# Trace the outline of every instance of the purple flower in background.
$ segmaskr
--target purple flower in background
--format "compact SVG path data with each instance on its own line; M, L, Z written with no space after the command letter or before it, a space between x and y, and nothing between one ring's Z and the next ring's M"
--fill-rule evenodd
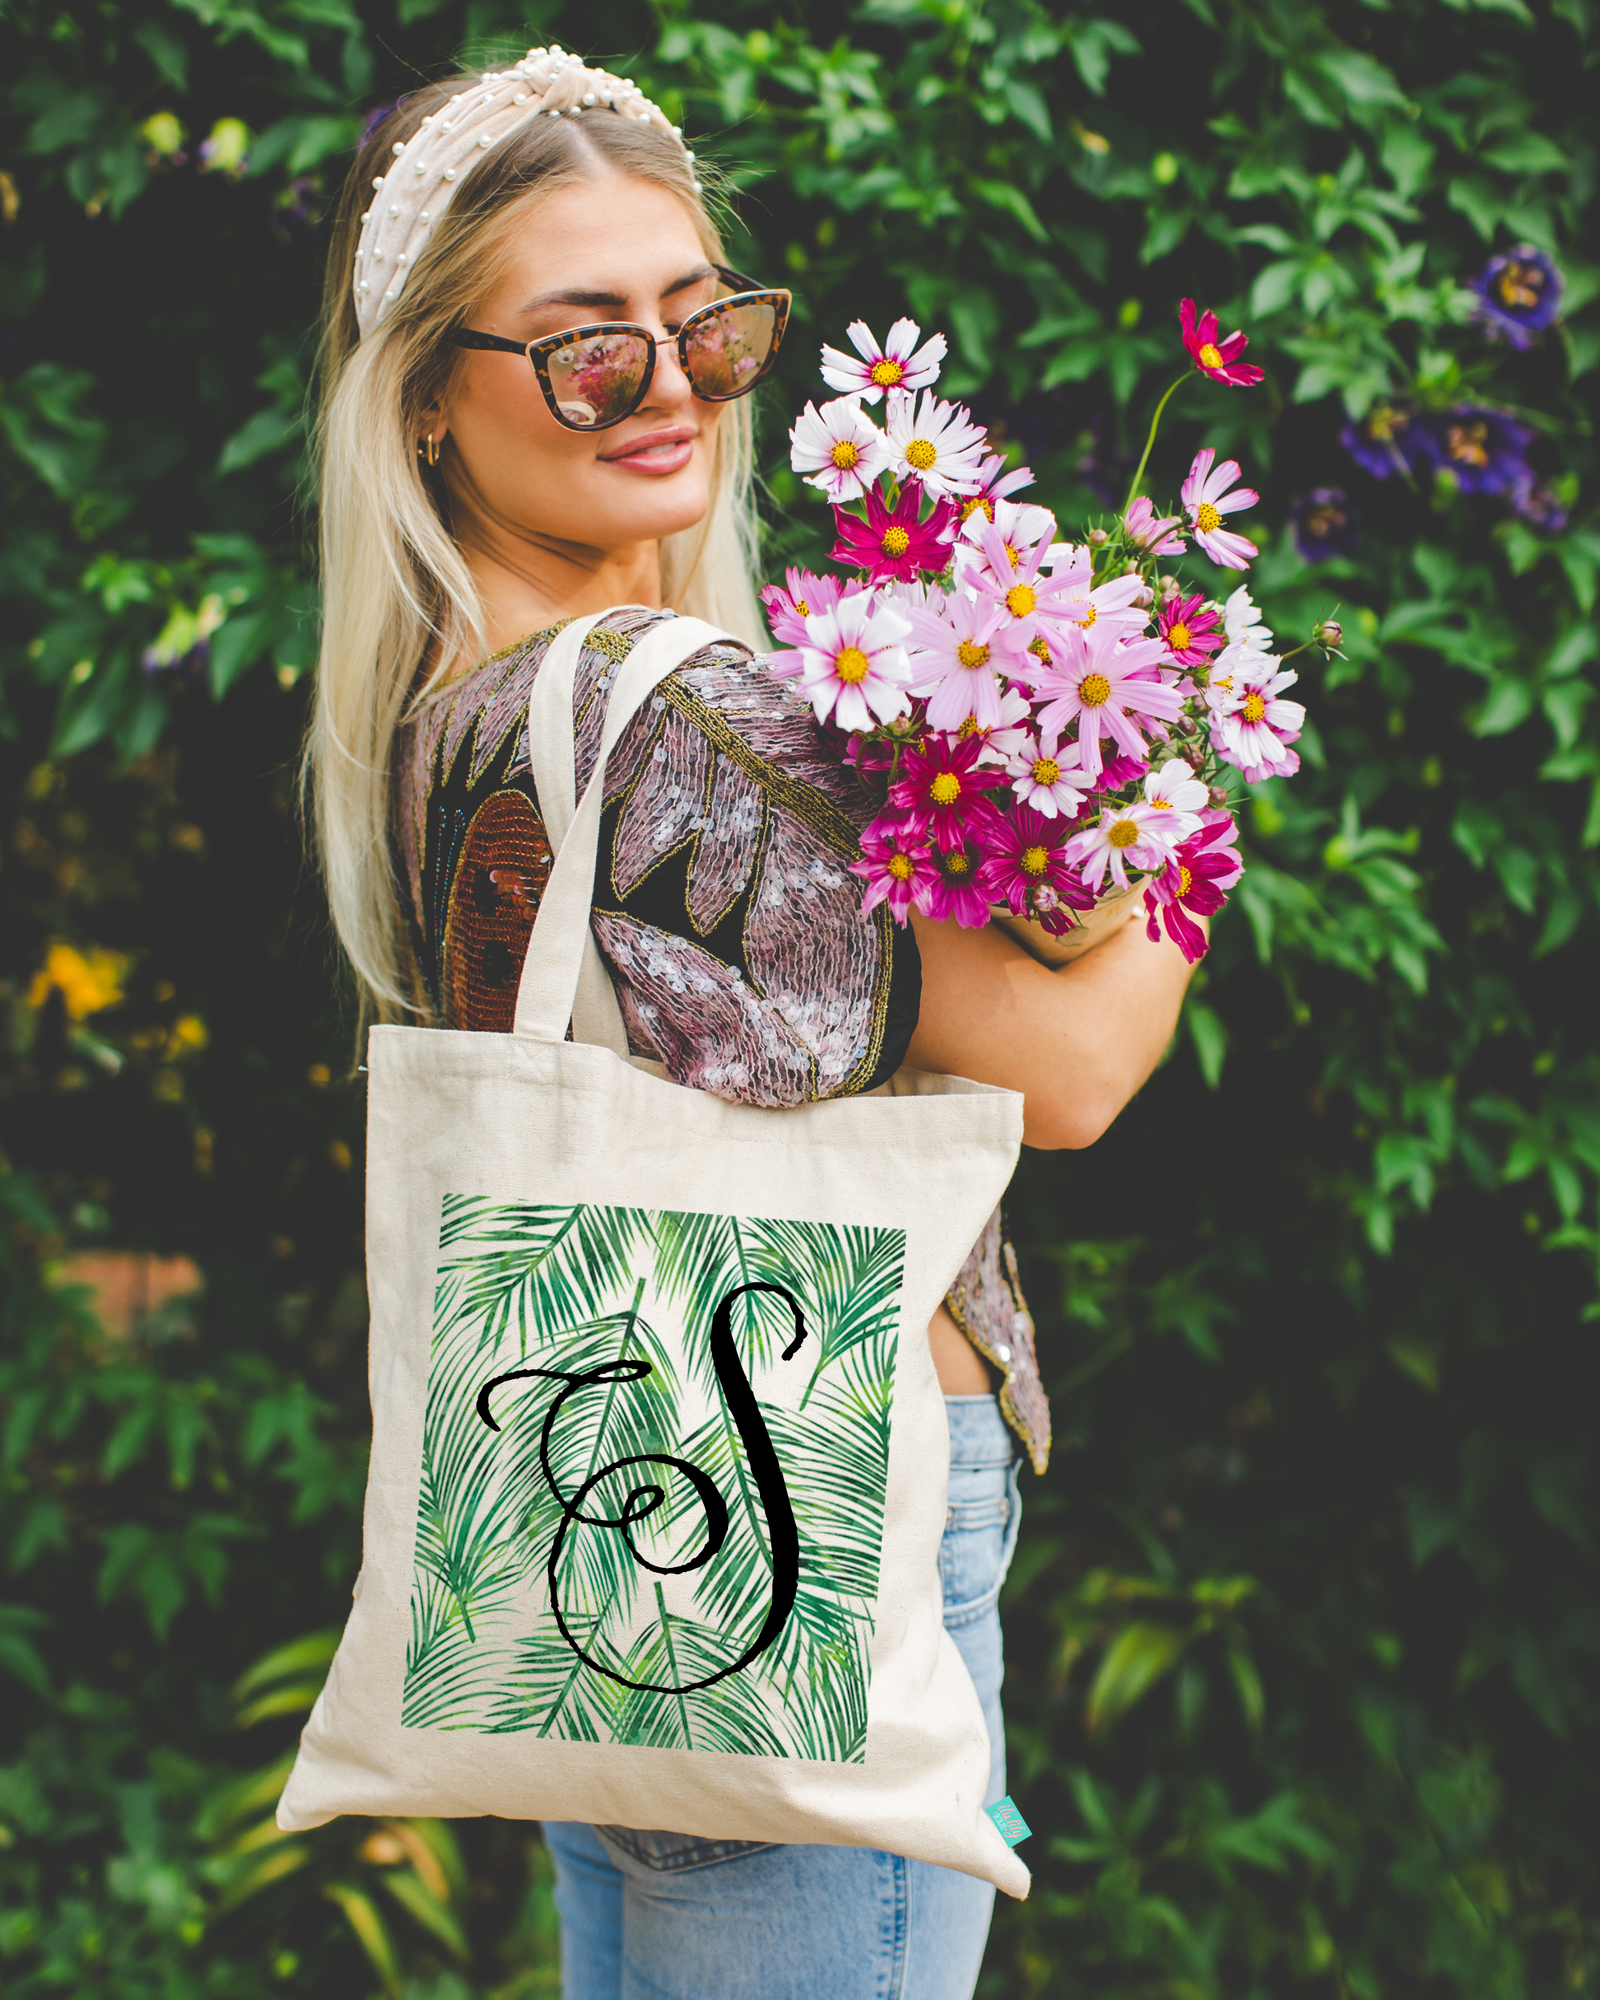
M1427 457L1413 413L1401 405L1381 401L1373 404L1361 420L1345 424L1339 441L1363 469L1379 480L1386 478L1395 471L1407 476Z
M1517 515L1546 533L1558 533L1566 526L1570 510L1566 502L1547 484L1539 480L1530 469L1524 468L1524 474L1513 487L1511 505Z
M1432 414L1417 428L1427 457L1436 468L1452 472L1462 493L1487 493L1513 490L1529 471L1524 454L1533 432L1504 412L1485 405L1463 404Z
M1316 488L1293 504L1290 514L1296 548L1305 562L1319 563L1330 559L1354 554L1361 540L1360 515L1349 503L1343 490L1335 487Z
M273 203L272 216L276 232L282 240L293 241L315 236L320 226L326 205L325 189L320 177L303 175L296 178L278 194Z
M1550 326L1558 312L1565 283L1561 273L1547 254L1529 245L1522 245L1491 259L1482 274L1468 281L1469 287L1481 300L1474 316L1496 336L1506 338L1519 351L1530 347L1533 336Z
M391 112L397 112L406 100L397 97L393 104L381 104L375 112L368 112L359 143L364 146Z

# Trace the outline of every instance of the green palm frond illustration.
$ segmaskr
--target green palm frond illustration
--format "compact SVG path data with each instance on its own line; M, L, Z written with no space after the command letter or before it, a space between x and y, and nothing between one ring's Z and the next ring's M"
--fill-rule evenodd
M443 1205L403 1712L405 1725L766 1756L851 1760L864 1754L904 1249L902 1232L774 1219L447 1196ZM776 1557L771 1511L787 1505L799 1539L799 1573ZM739 1378L754 1393L756 1417L735 1415ZM720 1352L711 1331L724 1300L729 1302ZM807 1333L796 1351L793 1300Z

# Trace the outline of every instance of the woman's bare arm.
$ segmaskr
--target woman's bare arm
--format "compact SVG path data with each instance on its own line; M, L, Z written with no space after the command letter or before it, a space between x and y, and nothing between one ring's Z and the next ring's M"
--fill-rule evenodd
M1141 899L1118 931L1083 957L1055 971L1042 965L996 925L972 931L912 915L923 966L922 1008L907 1060L916 1067L1015 1089L1025 1095L1024 1143L1042 1149L1085 1148L1099 1138L1147 1079L1171 1037L1191 970L1171 940L1148 942Z

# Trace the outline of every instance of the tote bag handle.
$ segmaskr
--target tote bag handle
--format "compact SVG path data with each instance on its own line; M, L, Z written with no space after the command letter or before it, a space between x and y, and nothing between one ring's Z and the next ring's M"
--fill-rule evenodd
M554 640L539 668L529 706L530 760L542 815L556 859L541 899L519 984L513 1033L542 1042L561 1042L571 1019L576 1038L628 1053L619 1009L589 924L608 758L624 728L662 680L705 645L729 636L701 620L681 616L662 622L638 641L614 676L594 770L581 802L575 803L572 690L579 651L598 618L574 620Z

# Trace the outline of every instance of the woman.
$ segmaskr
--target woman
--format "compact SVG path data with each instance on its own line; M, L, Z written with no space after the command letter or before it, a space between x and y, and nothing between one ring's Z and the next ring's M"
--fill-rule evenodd
M554 51L424 89L375 124L345 197L332 251L325 338L322 507L326 620L310 755L323 860L336 927L373 1011L463 1029L508 1031L519 971L551 860L529 766L523 716L546 645L563 620L600 611L574 681L579 791L592 767L611 676L642 632L678 612L701 616L746 643L711 644L664 683L612 754L592 924L636 1053L658 1059L676 1082L773 1107L874 1088L904 1062L1022 1091L1029 1145L1088 1146L1142 1084L1172 1032L1187 972L1178 950L1124 923L1090 954L1052 971L1005 932L863 917L851 860L866 805L800 704L749 653L764 640L755 599L749 389L771 364L788 302L727 270L692 152L634 87ZM969 1996L976 1980L994 1892L970 1878L868 1849L757 1845L565 1823L544 1829L556 1861L568 2000L621 1996ZM946 1621L984 1703L992 1745L991 1801L1005 1792L997 1595L1016 1535L1018 1442L1042 1471L1049 1433L1028 1318L996 1217L928 1331L951 1422L950 1508L941 1559Z

